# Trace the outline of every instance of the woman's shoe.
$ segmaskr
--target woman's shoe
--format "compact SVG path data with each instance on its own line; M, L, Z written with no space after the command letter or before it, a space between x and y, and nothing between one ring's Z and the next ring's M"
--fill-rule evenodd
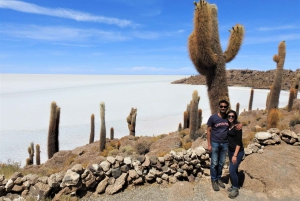
M238 188L232 187L232 189L229 193L228 197L232 199L233 199L238 196L239 193Z

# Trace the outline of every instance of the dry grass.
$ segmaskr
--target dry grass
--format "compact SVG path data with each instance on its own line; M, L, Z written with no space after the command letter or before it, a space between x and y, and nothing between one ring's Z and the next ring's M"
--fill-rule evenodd
M244 136L242 140L244 147L246 147L253 142L253 139L256 133L257 132L250 132L245 136Z
M295 126L296 124L300 124L300 118L299 113L298 115L294 115L291 119L289 124L290 124L291 127Z
M20 169L21 163L16 162L9 160L8 159L7 163L1 163L0 161L0 175L4 175L6 179L7 178L10 178L13 174L13 173L17 172L21 172L21 167Z

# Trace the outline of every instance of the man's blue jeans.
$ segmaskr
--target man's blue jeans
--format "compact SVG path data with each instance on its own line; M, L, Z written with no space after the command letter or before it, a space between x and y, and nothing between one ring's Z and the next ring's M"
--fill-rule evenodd
M226 155L228 148L228 143L223 143L211 142L212 149L211 158L211 164L210 168L211 180L215 181L216 180L220 180L222 175L222 171L225 161Z

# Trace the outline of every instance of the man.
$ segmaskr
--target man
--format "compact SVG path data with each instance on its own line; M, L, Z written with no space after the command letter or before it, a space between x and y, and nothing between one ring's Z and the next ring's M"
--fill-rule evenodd
M210 116L207 123L207 133L208 151L211 151L211 162L210 171L213 191L220 191L219 187L225 188L225 184L221 181L222 171L225 161L227 150L228 150L227 133L229 126L227 119L227 110L230 104L225 100L221 100L219 103L219 112Z

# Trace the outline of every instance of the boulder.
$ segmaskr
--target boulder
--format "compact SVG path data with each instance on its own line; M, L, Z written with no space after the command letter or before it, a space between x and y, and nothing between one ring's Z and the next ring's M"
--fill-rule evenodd
M74 172L70 169L66 172L66 173L63 179L61 184L59 185L63 188L67 186L75 186L77 185L80 178L80 175L78 173Z
M255 138L259 140L259 141L263 141L271 138L271 134L268 132L259 132L255 134Z
M106 193L110 195L111 195L115 193L122 189L124 184L125 184L126 179L128 175L128 173L124 173L115 181L116 182L112 185L107 186L106 191L105 189L105 193Z

